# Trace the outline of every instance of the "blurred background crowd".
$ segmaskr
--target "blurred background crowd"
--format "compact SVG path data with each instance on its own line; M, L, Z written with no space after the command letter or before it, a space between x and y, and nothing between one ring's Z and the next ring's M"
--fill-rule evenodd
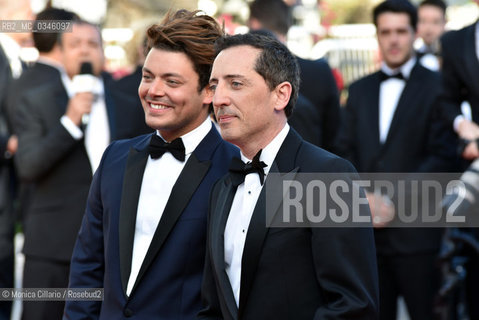
M28 20L39 19L68 20L77 19L81 21L70 34L55 35L52 40L38 33L0 32L0 39L0 180L0 237L8 240L0 242L0 287L22 286L27 287L49 286L39 280L42 268L52 268L43 260L54 260L58 267L55 272L67 276L69 259L79 224L69 218L48 220L41 213L83 211L89 184L102 152L110 141L152 132L145 124L137 91L145 54L145 30L172 8L199 9L219 20L229 34L247 32L251 29L267 29L284 42L297 57L304 77L298 102L298 113L291 118L291 125L307 140L330 151L342 153L337 138L351 83L380 69L383 60L371 12L380 0L271 0L259 1L235 0L82 0L0 0L0 20ZM474 23L479 15L479 6L472 0L449 0L420 6L422 0L414 0L419 16L414 47L415 55L422 65L433 71L441 71L442 65L440 38L444 32L463 28ZM97 81L90 90L92 95L82 96L75 77L81 73L92 74ZM59 246L55 241L46 244L36 240L47 238L38 226L43 224L54 225L59 232L58 238L66 247ZM464 119L471 119L477 107L465 99L461 104ZM94 111L97 103L101 105L100 123L80 116ZM11 306L9 302L0 302L0 320L9 319ZM278 1L289 9L285 16L274 7ZM463 147L477 138L472 133L470 138L461 135ZM464 171L469 163L450 167L450 171ZM13 278L14 240L15 244L17 275ZM281 19L279 25L271 17L275 11ZM54 130L54 123L61 117L62 127ZM477 149L465 158L470 161L476 158ZM17 305L11 317L17 319L20 313ZM59 204L58 197L70 203L70 207ZM35 309L30 316L24 314L24 319L35 319ZM90 66L79 67L86 59L92 62ZM23 252L28 258L23 274ZM55 287L67 287L68 283L59 281ZM83 139L86 143L79 148L76 142ZM56 111L45 111L55 105L59 107ZM375 169L357 167L361 172ZM322 108L318 117L315 107ZM64 10L48 11L50 7ZM479 73L474 80L479 84Z

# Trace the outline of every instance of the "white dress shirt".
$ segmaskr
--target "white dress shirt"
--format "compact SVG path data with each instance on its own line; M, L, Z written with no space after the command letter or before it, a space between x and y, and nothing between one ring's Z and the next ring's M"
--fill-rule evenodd
M63 125L76 140L80 140L85 135L84 143L92 169L92 174L95 172L99 165L103 153L110 142L110 131L107 111L105 101L104 82L98 77L92 93L93 93L95 97L89 117L89 119L84 132L77 126L65 115L60 120ZM62 81L69 97L72 98L76 93L72 85L72 81L63 70L62 75Z
M380 142L383 143L386 141L390 126L398 103L407 82L403 79L391 78L381 82L379 97L379 134ZM413 68L416 62L416 58L412 57L398 69L391 69L383 62L381 69L385 74L392 75L401 72L406 80L408 79Z
M238 186L232 204L225 229L224 236L224 244L226 272L229 278L236 302L238 307L239 301L241 277L241 264L244 246L251 218L257 201L263 187L260 182L258 173L250 173L245 176L245 181ZM287 123L276 137L261 151L260 160L268 166L263 169L266 177L277 154L281 146L289 131L289 126ZM242 161L247 162L251 161L241 153L241 157Z
M12 78L16 79L20 76L23 70L22 64L20 58L21 48L19 44L7 35L0 33L0 46L2 46L4 52L9 62Z
M167 203L174 185L189 158L192 153L208 133L213 125L208 117L200 126L181 137L185 148L185 161L183 162L176 159L171 153L167 152L157 159L148 158L143 177L139 199L137 212L132 257L131 271L127 287L127 295L130 295L132 289L157 227ZM160 137L162 136L157 132Z

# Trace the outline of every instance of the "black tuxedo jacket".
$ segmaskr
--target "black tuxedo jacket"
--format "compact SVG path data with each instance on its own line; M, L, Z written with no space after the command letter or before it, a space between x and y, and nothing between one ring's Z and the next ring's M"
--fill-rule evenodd
M323 137L322 128L317 124L321 123L320 113L319 113L317 108L306 97L299 93L296 104L294 107L292 115L288 118L288 122L301 136L305 140L315 145L320 147L322 143L322 135Z
M260 195L252 216L247 235L242 259L241 282L239 308L237 308L228 277L225 271L224 246L224 230L236 189L232 183L231 178L228 174L216 184L211 194L209 224L205 270L202 293L205 307L198 317L202 319L271 319L278 320L289 319L293 320L330 319L376 319L378 297L376 263L372 229L368 228L266 228L265 212L265 187ZM303 172L354 172L354 168L346 161L306 142L291 128L275 159L270 172L277 172L294 175Z
M17 130L19 139L19 147L15 158L15 162L20 178L24 181L34 183L34 188L24 222L24 231L25 235L24 254L66 262L70 261L72 251L85 209L85 204L92 177L92 171L83 140L75 140L60 122L60 118L65 113L68 102L68 96L59 77L57 80L24 92L15 110L14 125ZM111 90L105 82L105 101L108 117L111 140L135 136L134 127L126 125L127 120L119 121L126 115L118 111L117 106L124 102L124 97Z
M335 138L336 138L340 122L340 115L339 92L333 75L331 69L325 59L311 60L304 59L296 57L300 68L300 74L301 82L299 92L311 102L316 108L316 114L313 118L317 121L313 124L319 128L315 130L319 132L320 136L313 141L308 139L309 135L303 137L307 140L329 151L333 150ZM311 117L308 121L301 122L301 118L295 125L311 126Z
M441 39L441 45L443 64L442 69L443 79L442 84L441 107L451 127L455 117L461 113L460 104L464 101L468 101L471 106L473 120L477 123L479 122L479 61L476 52L475 23L460 30L447 32Z
M452 130L448 128L438 115L435 104L440 88L440 80L438 74L423 67L418 62L413 69L401 95L392 120L386 141L381 143L379 137L379 96L381 79L379 71L352 83L349 89L349 96L338 141L338 152L352 162L360 173L388 172L393 173L440 172L449 170L454 156L454 138ZM387 229L376 230L376 245L379 253L396 254L406 254L415 252L436 251L439 245L439 234L433 229L425 230L412 228L392 229Z

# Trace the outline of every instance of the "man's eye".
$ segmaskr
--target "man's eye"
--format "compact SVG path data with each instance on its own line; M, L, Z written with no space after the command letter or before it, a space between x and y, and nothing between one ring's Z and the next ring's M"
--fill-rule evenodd
M242 85L242 83L238 82L232 82L232 87L235 88L240 88Z

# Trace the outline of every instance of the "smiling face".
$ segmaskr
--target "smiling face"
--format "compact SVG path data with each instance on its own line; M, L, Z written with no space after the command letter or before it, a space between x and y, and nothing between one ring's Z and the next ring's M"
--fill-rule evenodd
M413 54L413 45L415 38L415 32L413 28L410 24L409 16L405 13L384 12L380 14L377 19L377 36L380 50L385 63L391 68L394 69L399 67L410 59Z
M208 87L199 91L199 78L189 57L184 53L152 48L148 54L143 67L143 73L138 92L145 114L146 123L152 128L158 130L164 139L171 141L191 131L200 125L208 115L208 109L212 99L212 95Z
M225 49L219 53L213 65L210 83L211 87L214 92L213 103L215 114L218 121L223 139L236 145L247 155L250 149L257 151L267 145L282 128L286 120L284 108L289 100L291 89L289 84L281 84L271 90L264 79L254 68L256 62L261 50L247 45L241 45Z

